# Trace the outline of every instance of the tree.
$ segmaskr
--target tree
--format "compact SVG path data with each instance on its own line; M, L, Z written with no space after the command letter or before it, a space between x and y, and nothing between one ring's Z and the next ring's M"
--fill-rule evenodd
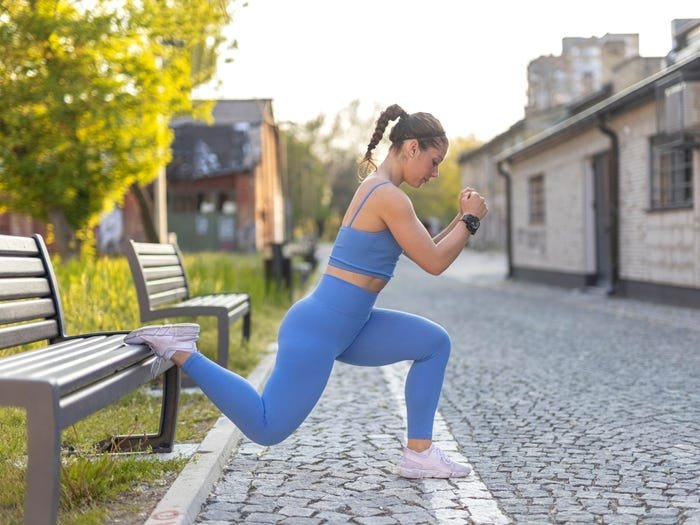
M169 159L172 136L168 124L172 116L197 113L191 99L192 86L213 76L212 54L222 42L221 29L229 18L223 0L126 0L117 4L109 0L95 0L89 11L68 0L14 0L0 3L0 93L0 196L0 209L22 212L54 225L56 250L65 254L75 231L87 232L105 211L121 200L131 185L150 183ZM201 107L198 116L205 116L207 107Z
M294 228L298 233L322 236L325 222L329 211L330 195L330 186L323 163L317 157L313 151L314 141L320 121L316 119L303 124L287 123L284 129L284 139L286 150L287 178L289 182L289 192L292 205L292 223Z

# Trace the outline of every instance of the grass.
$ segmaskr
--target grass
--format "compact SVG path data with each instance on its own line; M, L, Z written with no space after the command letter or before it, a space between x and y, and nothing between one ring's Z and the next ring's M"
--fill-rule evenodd
M62 431L62 448L70 452L62 464L59 522L65 525L103 524L109 519L108 506L136 487L146 490L180 471L187 461L182 459L164 461L126 455L95 454L95 443L116 434L153 432L158 428L160 399L149 394L147 386ZM231 330L229 367L244 376L251 372L270 343L275 341L279 324L292 299L287 291L274 289L266 290L262 259L256 254L201 253L184 255L192 294L228 291L244 291L250 294L253 307L251 340L246 344L241 343L240 320ZM140 325L136 295L126 259L122 257L83 257L82 260L54 261L69 335L104 330L128 330ZM22 409L0 408L0 427L3 437L0 443L0 524L22 523L26 454L25 415ZM204 395L182 393L176 442L200 442L220 414ZM202 330L199 348L212 358L216 351L216 320L198 317ZM0 351L0 357L26 348Z

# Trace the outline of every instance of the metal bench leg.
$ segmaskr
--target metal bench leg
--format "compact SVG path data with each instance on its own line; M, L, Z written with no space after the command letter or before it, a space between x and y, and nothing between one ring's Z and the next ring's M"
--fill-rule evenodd
M251 333L251 322L252 308L244 315L243 320L243 324L242 333L244 341L249 341Z
M229 351L229 332L230 322L227 315L225 314L217 317L218 321L218 338L217 361L222 367L227 368Z
M24 509L24 523L35 525L52 525L57 522L60 488L61 453L60 446L61 429L57 417L58 404L57 395L48 384L40 392L34 391L30 393L31 399L27 406L27 438L28 460Z
M173 366L163 374L164 381L162 399L160 425L159 432L155 434L129 435L115 436L98 444L100 450L104 452L134 452L151 450L158 453L171 452L174 445L180 394L180 370L178 366Z

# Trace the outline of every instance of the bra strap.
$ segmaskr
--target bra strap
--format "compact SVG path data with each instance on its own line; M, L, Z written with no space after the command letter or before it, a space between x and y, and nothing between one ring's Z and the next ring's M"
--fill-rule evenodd
M362 201L354 213L349 223L348 222L348 227L352 226L353 223L358 214L361 210L367 200L374 191L381 186L390 183L390 181L383 181L370 189L364 197Z

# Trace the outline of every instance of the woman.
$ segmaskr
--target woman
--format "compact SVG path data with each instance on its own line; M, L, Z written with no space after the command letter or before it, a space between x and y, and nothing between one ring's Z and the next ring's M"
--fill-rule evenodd
M275 367L261 395L243 378L209 360L195 350L200 326L189 324L142 327L125 338L127 343L148 344L160 359L170 359L184 370L221 411L251 440L266 445L279 443L299 427L320 398L336 360L358 366L380 366L407 360L413 361L405 385L407 413L407 443L398 471L402 477L414 478L467 476L471 469L452 461L438 448L432 445L433 424L451 346L448 334L442 327L422 317L402 312L374 307L377 296L392 276L399 254L404 253L427 272L438 276L456 259L488 211L484 198L471 188L462 189L458 201L458 213L452 222L432 240L417 216L409 198L399 187L404 183L416 189L438 175L438 167L446 155L448 140L439 121L427 113L408 114L397 105L392 105L381 114L361 165L374 171L361 182L349 206L338 234L325 273L312 293L292 306L281 323ZM389 135L391 147L384 161L377 168L372 159L372 151L380 141L389 122L397 120Z

